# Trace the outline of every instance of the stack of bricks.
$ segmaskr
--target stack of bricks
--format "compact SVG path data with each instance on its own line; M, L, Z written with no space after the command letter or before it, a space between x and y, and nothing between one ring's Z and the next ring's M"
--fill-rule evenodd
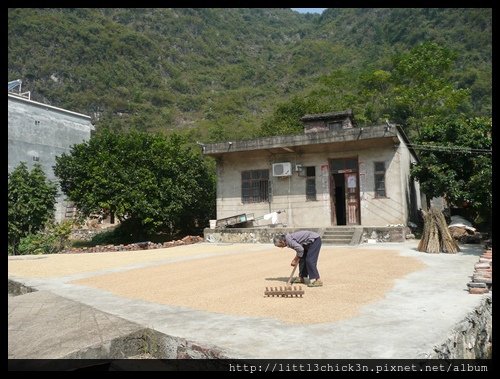
M470 294L481 294L488 293L492 288L492 248L486 248L483 253L479 259L479 262L475 264L475 271L472 277L472 281L467 284Z

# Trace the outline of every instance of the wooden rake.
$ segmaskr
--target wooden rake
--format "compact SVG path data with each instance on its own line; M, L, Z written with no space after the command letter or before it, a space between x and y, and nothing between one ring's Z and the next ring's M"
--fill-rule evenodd
M298 262L294 267L287 283L285 287L269 287L271 288L266 287L264 294L267 297L302 297L304 291L301 286L291 286L291 281L295 272L298 265Z

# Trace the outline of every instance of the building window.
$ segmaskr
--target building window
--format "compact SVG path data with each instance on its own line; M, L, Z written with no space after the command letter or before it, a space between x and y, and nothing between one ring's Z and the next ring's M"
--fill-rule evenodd
M374 162L374 167L375 189L375 198L381 198L386 197L385 180L385 162Z
M315 167L313 166L309 166L311 167L306 167L306 200L309 201L316 201L316 182Z
M242 203L248 203L267 202L269 198L269 170L252 170L248 171L243 171L241 175L242 179Z
M33 161L38 162L39 161L39 157L37 156L33 156L32 159Z

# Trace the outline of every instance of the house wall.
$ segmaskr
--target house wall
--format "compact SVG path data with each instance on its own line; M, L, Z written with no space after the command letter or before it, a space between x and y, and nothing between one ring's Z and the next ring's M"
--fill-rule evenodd
M56 163L55 158L65 152L69 153L72 145L84 142L90 138L91 132L94 128L91 122L90 117L50 106L9 95L8 100L8 169L9 173L23 160L30 170L36 162L40 164L49 180L57 181L52 168ZM55 217L58 222L64 218L67 202L59 189L57 200ZM32 157L38 157L38 161L34 161Z
M420 186L418 182L411 179L410 175L410 171L412 164L416 163L416 160L402 140L400 136L398 136L401 142L398 148L397 153L399 157L401 169L401 185L403 193L402 202L404 204L405 218L410 221L417 223L418 221L418 209L422 208L422 197L420 193Z
M306 227L327 227L332 226L329 171L329 160L337 158L358 157L359 167L360 207L361 225L384 226L391 224L401 224L406 225L408 212L407 191L406 181L408 176L408 157L390 144L354 151L336 151L332 148L323 148L322 152L298 154L293 153L271 154L267 151L231 153L217 159L217 218L219 219L243 213L252 213L257 217L274 211L285 210L279 216L278 222L284 226L297 228ZM256 169L269 169L272 192L271 202L243 204L241 200L241 171ZM306 201L306 178L294 171L291 177L272 177L272 163L291 162L293 168L297 165L316 167L316 181L317 201ZM386 161L386 198L374 198L374 161ZM268 224L270 221L258 221L253 225Z
M401 174L402 165L401 167L400 155L392 146L384 148L373 148L365 150L360 154L359 164L360 166L360 193L361 225L380 226L403 224L406 225L404 208L406 204L403 199L403 192ZM375 162L384 162L386 170L385 180L386 198L375 198Z

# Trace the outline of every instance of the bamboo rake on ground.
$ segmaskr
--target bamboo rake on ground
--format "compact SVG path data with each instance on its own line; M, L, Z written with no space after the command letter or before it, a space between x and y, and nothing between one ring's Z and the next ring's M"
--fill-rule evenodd
M299 286L294 286L292 289L291 282L292 278L296 270L298 262L294 267L289 278L285 287L284 288L280 287L269 287L271 288L266 287L264 294L267 297L300 297L304 294L304 290Z
M299 286L286 286L283 289L280 285L279 290L278 287L269 287L271 288L266 287L265 293L265 296L269 297L300 297L304 294L304 290Z

